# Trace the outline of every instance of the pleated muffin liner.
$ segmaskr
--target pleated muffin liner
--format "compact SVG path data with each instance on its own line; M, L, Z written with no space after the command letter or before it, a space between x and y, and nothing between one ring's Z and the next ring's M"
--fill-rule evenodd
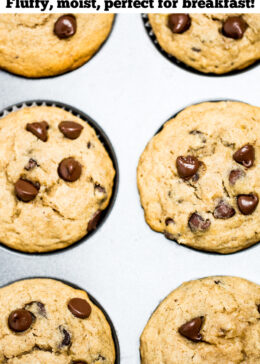
M83 289L76 284L69 282L66 280L61 279L54 277L49 277L43 276L41 277L29 277L23 278L13 281L10 282L1 286L1 288L3 288L8 286L14 283L28 280L33 279L50 279L56 281L58 281L74 289L79 290L86 292L90 300L94 305L98 307L105 317L110 327L114 344L115 348L115 360L114 364L120 364L120 346L118 336L116 330L112 321L108 313L107 312L97 299L92 296L89 292L84 289Z
M20 110L24 108L39 106L57 107L69 112L87 123L94 129L98 138L104 147L108 154L113 164L115 171L115 175L113 183L112 194L108 206L102 212L96 228L77 241L66 247L56 250L44 252L25 252L9 247L3 243L0 243L2 247L6 249L20 254L33 255L48 255L60 253L79 246L80 244L84 242L94 234L101 227L108 217L111 212L115 202L118 190L119 178L119 169L116 155L113 147L107 135L97 122L95 121L85 113L74 107L70 105L60 102L48 100L31 100L23 102L17 103L8 107L4 108L0 113L0 120L9 114Z
M205 250L197 248L183 244L177 243L179 242L175 239L171 239L161 232L157 232L160 234L163 234L168 241L175 243L179 246L185 248L205 254L222 256L242 253L247 250L256 248L259 242L259 241L243 249L233 252L227 253L223 253L212 251ZM184 107L178 111L176 112L163 123L153 135L153 137L160 133L163 129L166 123L178 116L180 113L191 106L199 105L201 104L211 102L209 103L228 102L237 102L245 104L250 105L249 103L243 101L232 99L216 99L212 100L204 100L190 104Z
M225 73L221 74L209 73L205 73L198 70L192 67L181 61L172 55L166 52L160 45L149 21L148 14L141 14L142 19L144 26L145 29L151 41L158 51L167 59L173 64L188 72L202 76L217 77L222 77L236 75L243 73L252 69L256 67L260 64L260 60L257 61L245 68L240 70L235 70Z

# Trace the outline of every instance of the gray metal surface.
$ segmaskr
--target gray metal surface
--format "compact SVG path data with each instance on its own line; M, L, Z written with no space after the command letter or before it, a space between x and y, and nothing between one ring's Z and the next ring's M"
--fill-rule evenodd
M0 109L4 108L17 102L33 99L48 99L60 101L74 106L91 116L104 129L113 145L118 158L120 175L119 189L116 201L111 213L105 223L90 239L74 248L57 254L32 256L18 253L0 247L0 284L3 285L11 281L32 276L46 276L62 279L75 284L90 292L104 307L110 316L116 328L120 343L122 364L139 364L139 337L150 315L161 299L183 281L216 274L241 276L260 284L259 245L238 253L226 256L198 252L178 245L165 239L162 235L152 231L145 223L136 185L136 168L139 157L146 144L163 122L173 114L187 105L205 100L228 99L236 99L260 106L259 66L236 76L220 77L206 77L190 73L172 64L156 50L145 32L140 15L118 15L111 37L98 54L89 62L79 69L62 76L39 80L29 80L0 71Z

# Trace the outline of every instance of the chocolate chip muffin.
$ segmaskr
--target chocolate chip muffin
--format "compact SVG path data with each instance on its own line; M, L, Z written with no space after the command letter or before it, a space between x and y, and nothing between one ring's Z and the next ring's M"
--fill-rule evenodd
M192 106L187 108L165 124L162 130L148 144L140 159L138 167L138 186L142 205L144 209L146 221L155 231L162 232L168 238L197 249L223 253L231 253L245 248L258 242L260 238L260 213L259 204L260 186L258 180L260 173L260 108L237 102L209 102Z
M187 282L175 290L162 302L153 314L143 332L141 338L141 350L142 364L159 364L163 363L172 364L253 364L260 363L260 349L258 344L260 333L260 286L241 278L233 277L211 277L203 279Z
M11 113L0 120L0 238L0 242L12 248L27 252L44 252L64 248L76 242L96 227L103 211L108 205L111 197L115 173L112 161L96 134L93 128L79 118L60 108L44 106L37 106L22 109Z
M103 313L91 301L86 292L74 289L58 281L47 279L32 279L20 281L0 289L0 308L1 312L0 325L0 362L11 364L26 364L30 363L45 364L102 364L113 364L115 360L115 349L110 327Z
M0 14L0 68L1 68L20 75L33 78L51 76L73 70L81 66L93 56L108 36L112 26L114 14L68 14L64 15L60 14Z
M201 72L206 73L222 74L247 67L260 59L260 14L149 14L149 21L160 45L166 52L186 64Z

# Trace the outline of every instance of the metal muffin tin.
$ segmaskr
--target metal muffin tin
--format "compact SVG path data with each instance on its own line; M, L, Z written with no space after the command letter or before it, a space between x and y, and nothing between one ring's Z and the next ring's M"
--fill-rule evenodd
M204 73L186 64L167 52L161 47L151 26L149 21L148 14L141 14L142 18L144 25L144 26L149 37L156 48L162 55L175 65L176 65L185 70L191 72L195 74L204 76L221 77L234 75L242 73L255 67L260 64L260 61L256 61L251 65L243 69L239 70L235 70L222 74L208 73Z
M258 253L260 248L258 244L246 250L226 256L199 252L179 245L166 239L163 235L152 231L145 222L136 184L136 169L140 155L161 124L173 114L187 106L207 100L235 99L260 107L259 67L254 67L232 76L218 77L202 76L174 66L160 55L147 36L140 14L119 14L117 18L114 28L107 42L91 61L74 71L60 76L41 79L28 79L0 71L0 109L6 109L10 105L26 100L57 100L92 116L107 133L117 156L120 176L120 183L115 203L102 227L80 244L76 244L70 249L65 249L53 254L23 254L0 246L0 286L5 285L12 281L32 277L51 277L72 283L91 293L105 307L115 327L119 341L122 364L140 364L139 349L139 337L150 316L160 301L184 281L212 275L236 275L260 284L260 271Z

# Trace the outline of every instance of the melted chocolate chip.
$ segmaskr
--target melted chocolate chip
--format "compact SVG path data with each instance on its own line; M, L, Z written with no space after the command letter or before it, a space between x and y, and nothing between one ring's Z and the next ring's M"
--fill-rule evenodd
M26 125L26 130L30 132L38 138L44 142L46 142L48 137L48 135L47 131L49 127L48 123L44 121L43 122L39 122L29 123Z
M200 165L199 161L196 157L190 156L185 156L187 157L181 156L179 156L176 160L176 165L178 173L181 178L188 179L192 177L196 174L198 170Z
M69 182L73 182L79 179L81 175L82 169L81 164L73 158L71 157L64 159L60 162L58 169L58 173L60 177L61 178L66 181Z
M15 183L15 193L18 198L24 202L27 202L31 201L37 196L38 192L38 188L31 182L26 180L20 179Z
M248 168L252 167L255 159L255 151L253 146L249 144L247 144L242 147L234 153L233 157L236 162L241 164L245 167Z
M106 194L106 189L100 185L99 184L95 184L94 187L95 191L97 191L101 193Z
M210 226L211 225L211 221L208 219L205 220L202 216L197 213L193 213L190 217L188 223L189 226L192 232L203 232L207 230Z
M59 124L59 129L63 134L65 137L73 140L78 138L80 136L82 129L83 131L83 126L78 123L70 121L64 121Z
M79 298L74 298L69 301L68 306L69 309L74 316L78 318L84 319L89 317L91 313L91 309L92 310L90 305L86 300Z
M165 221L165 225L167 226L171 224L174 224L174 220L171 218L166 218Z
M58 38L63 39L69 38L75 34L77 29L77 25L76 18L72 15L64 15L60 17L59 17L54 26L54 32L57 36Z
M93 214L93 215L91 219L88 223L87 232L88 232L92 231L96 229L101 217L102 213L102 212L103 211L99 210L97 211Z
M31 157L28 162L25 166L24 169L28 171L32 170L33 169L37 166L40 166L36 163L38 162L33 159Z
M222 200L219 203L214 210L213 214L215 218L220 219L227 219L233 217L235 214L235 209L230 205L226 202Z
M229 175L229 183L232 185L234 185L238 179L239 179L245 176L245 172L243 170L237 169L236 170L232 170Z
M31 325L33 321L33 317L31 313L28 311L24 309L20 309L13 311L9 316L8 320L8 324L10 329L16 332L21 332L25 331L30 328Z
M248 26L247 24L242 17L236 16L232 16L227 18L223 25L222 32L225 36L236 40L242 38Z
M183 33L189 29L191 24L191 20L189 15L187 14L180 14L176 13L178 14L170 14L168 18L168 25L172 32L180 34Z
M63 337L61 344L61 346L69 346L71 343L71 337L69 333L63 326L59 326L59 329Z
M204 317L197 317L187 322L181 326L178 330L179 333L183 336L190 340L195 341L193 342L198 342L202 341L202 336L200 332L202 326L203 320Z
M258 204L259 200L257 195L252 193L253 194L243 195L239 195L237 198L237 204L239 209L241 213L245 215L249 215L253 213L255 210Z
M46 312L45 305L42 303L37 301L33 301L27 304L26 304L24 308L32 313L36 316L38 315L43 317L47 318L47 314Z

